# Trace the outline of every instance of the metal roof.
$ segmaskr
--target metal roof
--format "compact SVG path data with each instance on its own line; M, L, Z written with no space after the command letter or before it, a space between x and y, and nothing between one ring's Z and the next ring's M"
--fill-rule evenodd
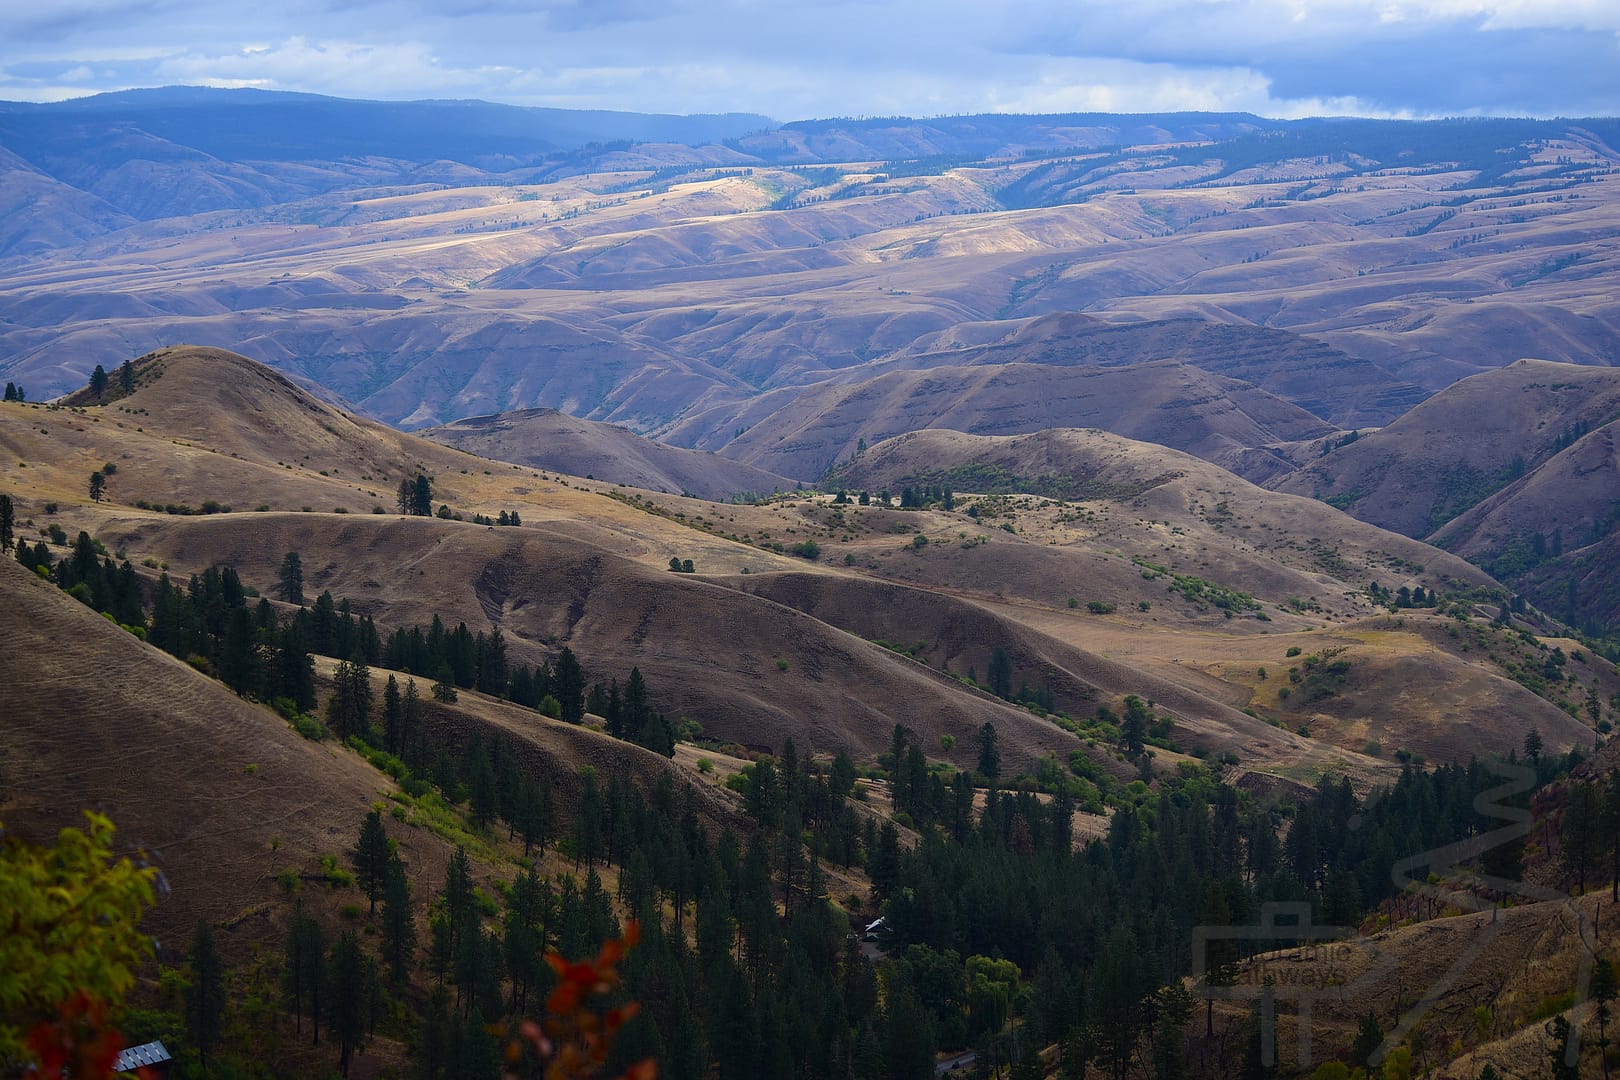
M123 1072L132 1071L143 1066L158 1064L173 1060L161 1041L154 1041L143 1045L127 1048L121 1052L115 1060L113 1067L114 1072Z

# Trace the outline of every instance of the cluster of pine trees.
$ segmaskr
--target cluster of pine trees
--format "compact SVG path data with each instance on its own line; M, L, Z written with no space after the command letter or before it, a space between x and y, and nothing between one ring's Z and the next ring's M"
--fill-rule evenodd
M450 631L437 615L425 630L420 625L396 630L381 648L382 665L435 680L436 686L478 690L571 723L580 723L587 712L603 717L608 733L670 756L674 753L675 730L664 715L650 704L645 681L638 668L632 668L622 692L616 676L605 687L595 682L587 695L584 668L570 647L564 646L556 659L536 666L509 665L505 640L498 626L488 632L471 632L463 622Z
M622 691L617 677L586 690L586 675L577 657L566 645L554 662L511 666L500 627L474 633L462 622L452 632L436 614L430 626L396 630L384 643L370 615L356 615L349 601L323 591L310 606L304 606L301 558L288 552L279 571L278 592L299 608L285 620L229 566L212 567L179 586L164 573L151 591L149 619L141 579L127 560L116 566L99 543L82 530L69 553L58 561L43 541L32 545L12 539L13 504L8 497L0 507L6 549L15 544L18 562L54 580L65 591L137 632L152 644L220 679L239 694L274 704L288 717L310 712L316 705L312 654L341 658L328 711L328 725L342 738L371 731L369 666L382 665L434 680L436 699L453 702L455 688L474 689L573 723L581 723L587 711L603 717L609 733L671 757L676 737L672 723L650 703L646 683L638 668L632 668Z
M1452 843L1501 830L1505 820L1481 810L1480 795L1503 784L1502 767L1477 762L1425 772L1409 766L1392 787L1359 799L1344 781L1325 780L1300 804L1253 798L1195 767L1162 779L1158 792L1134 784L1116 806L1108 837L1076 848L1071 844L1071 799L992 789L975 817L970 783L905 768L912 746L904 746L892 793L922 832L912 850L898 843L892 823L856 840L856 861L864 862L885 916L890 958L874 971L889 1008L912 1014L908 1022L931 1049L975 1045L985 1062L1024 1062L1037 1047L1060 1043L1070 1076L1087 1063L1114 1077L1146 1064L1159 1076L1184 1076L1194 1055L1228 1063L1243 1052L1222 1042L1189 1045L1182 1037L1192 1001L1178 989L1184 975L1229 978L1242 954L1296 945L1269 936L1198 954L1194 928L1253 926L1266 902L1306 903L1316 927L1355 927L1401 890L1397 864ZM813 807L827 795L831 779L778 763L749 770L745 802L767 836L758 840L789 913L815 894L798 842L810 837L809 868L827 851ZM1480 868L1501 882L1519 877L1523 836L1486 844ZM1518 804L1527 805L1531 788L1565 772L1578 757L1505 763L1524 778Z
M138 575L127 560L115 565L103 547L82 530L68 553L57 562L45 542L38 542L31 546L21 541L16 542L17 558L22 565L52 578L61 588L96 610L107 613L122 625L144 627L143 595ZM0 509L0 517L7 517L11 506L7 498L6 506Z
M1560 861L1568 882L1577 894L1585 892L1590 882L1609 881L1612 902L1620 904L1620 770L1609 773L1606 781L1584 780L1570 783L1560 825Z
M900 508L924 508L937 505L947 511L953 510L955 505L953 493L950 488L938 485L923 485L915 488L903 487L901 493ZM886 496L882 500L888 502Z

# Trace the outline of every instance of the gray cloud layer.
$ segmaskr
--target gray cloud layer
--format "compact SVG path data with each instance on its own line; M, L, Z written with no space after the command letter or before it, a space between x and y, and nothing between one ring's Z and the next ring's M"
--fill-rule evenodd
M1244 110L1270 115L1620 114L1620 6L1608 0L1135 0L1130 6L1084 0L893 0L807 5L741 0L287 0L271 4L229 5L213 0L54 0L0 6L0 99L47 100L109 89L182 83L286 89L369 98L473 97L522 104L675 112L758 111L784 119L832 115L1034 111Z

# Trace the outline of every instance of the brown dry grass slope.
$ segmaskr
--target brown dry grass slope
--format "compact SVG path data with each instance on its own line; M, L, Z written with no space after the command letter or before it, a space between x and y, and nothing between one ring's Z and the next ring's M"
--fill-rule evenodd
M119 828L119 845L140 849L163 870L169 893L146 921L161 943L177 950L201 917L217 924L262 916L278 892L274 878L283 869L315 873L320 855L344 856L369 806L391 782L345 750L305 740L269 709L242 701L224 686L145 644L8 559L0 561L0 640L10 661L0 688L0 813L8 829L40 840L82 822L82 808L105 812Z
M955 678L973 669L982 677L998 644L1017 659L1018 683L1051 691L1058 707L1080 717L1137 692L1175 717L1184 749L1237 753L1251 766L1311 776L1326 766L1368 778L1390 766L1360 752L1372 741L1450 759L1515 740L1537 723L1554 743L1578 742L1538 698L1516 698L1486 732L1444 718L1476 717L1503 703L1505 673L1475 672L1458 649L1421 647L1411 689L1391 695L1375 675L1394 646L1357 655L1355 691L1310 712L1276 702L1257 670L1277 663L1277 635L1328 631L1373 613L1365 581L1447 588L1485 586L1489 580L1451 556L1353 521L1316 502L1259 490L1198 459L1097 432L1059 432L1006 440L931 431L870 449L862 461L879 481L899 480L919 467L1067 478L1073 498L965 495L954 513L833 505L830 495L800 494L757 506L716 504L592 483L480 459L343 415L248 361L204 350L177 349L142 366L136 394L95 407L0 406L0 480L15 494L27 537L55 523L182 576L222 562L236 566L250 585L269 590L284 552L301 552L308 589L347 597L385 631L441 618L479 629L500 625L517 660L539 662L569 644L603 682L640 666L665 713L699 721L710 735L773 748L789 736L820 754L843 748L869 759L886 746L894 723L913 725L932 744L952 734L958 746L936 756L971 765L971 734L988 719L999 727L1011 768L1086 747L1055 724L976 691ZM517 530L367 512L418 466L433 474L436 498L464 514L518 510L526 524ZM206 496L236 512L187 517L131 506L131 502L200 504ZM84 478L113 460L108 501L89 503ZM811 539L822 547L816 562L780 553ZM670 574L669 558L692 558L697 574ZM880 638L927 663L873 643ZM1300 638L1306 654L1328 647ZM1092 615L1091 600L1115 607Z

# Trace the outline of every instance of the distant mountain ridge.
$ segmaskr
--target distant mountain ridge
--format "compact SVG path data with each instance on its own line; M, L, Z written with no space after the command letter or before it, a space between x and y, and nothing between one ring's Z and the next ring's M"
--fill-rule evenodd
M180 89L129 92L55 105L0 105L0 374L39 400L83 384L90 371L183 341L241 352L402 429L545 408L764 471L701 489L643 458L657 449L625 440L609 456L655 490L764 490L766 477L809 483L879 440L928 427L1007 435L1092 426L1195 453L1250 480L1315 494L1419 537L1512 480L1513 455L1458 458L1467 499L1422 505L1398 525L1356 475L1358 458L1410 428L1428 394L1532 356L1597 371L1620 356L1620 127L1615 120L1277 121L1241 114L991 116L812 120L780 125L751 114L687 118L530 110L472 102L352 102L309 95ZM1601 531L1608 506L1559 508L1574 530ZM1537 416L1555 426L1613 420L1558 407ZM1528 513L1494 506L1490 536ZM1466 443L1475 431L1453 410L1442 425Z
M469 100L372 101L253 89L220 89L180 86L117 92L47 104L0 102L0 139L28 156L78 144L89 124L140 131L226 161L240 162L387 159L417 162L445 159L493 167L537 164L550 154L597 144L627 141L693 143L717 142L776 124L766 116L742 113L683 116L516 106Z

